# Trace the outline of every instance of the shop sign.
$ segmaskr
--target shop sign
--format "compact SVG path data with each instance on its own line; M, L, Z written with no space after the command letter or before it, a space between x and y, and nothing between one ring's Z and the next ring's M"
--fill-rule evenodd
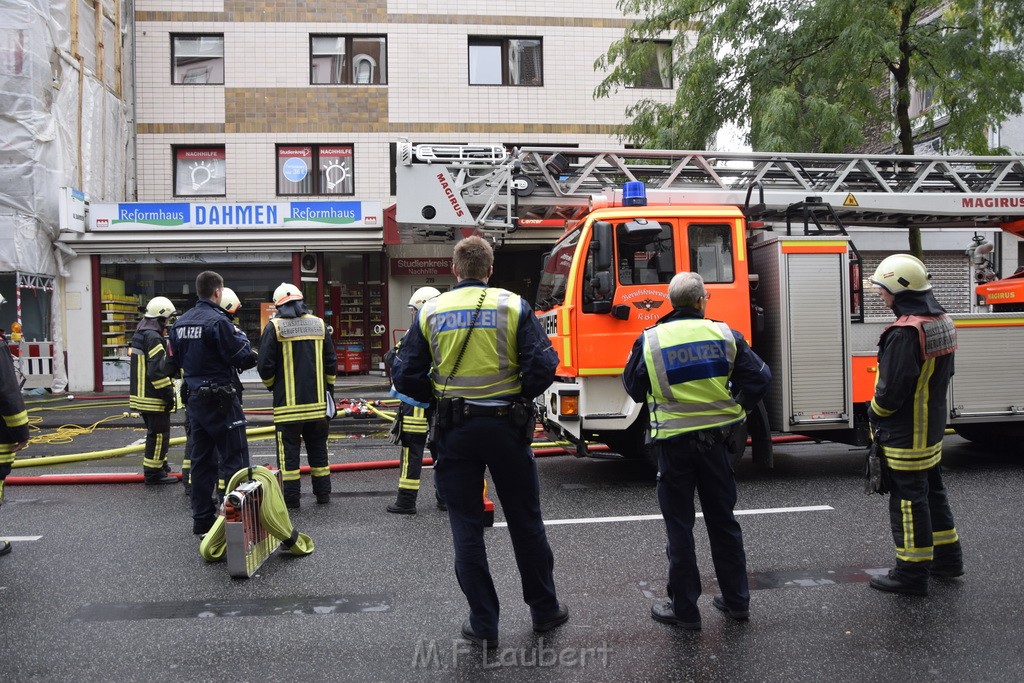
M439 258L390 258L390 276L410 276L451 275L452 258L437 257Z
M85 224L87 208L86 197L82 191L68 187L63 187L60 194L59 213L60 229L81 233L85 232Z
M155 228L216 229L277 228L286 227L321 228L334 227L378 227L382 225L382 210L380 202L343 201L339 202L294 201L261 203L222 203L188 202L92 204L89 208L89 228L94 231L151 230Z

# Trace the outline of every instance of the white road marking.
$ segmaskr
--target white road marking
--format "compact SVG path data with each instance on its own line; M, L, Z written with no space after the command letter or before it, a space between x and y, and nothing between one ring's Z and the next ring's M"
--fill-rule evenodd
M0 536L0 540L6 540L12 542L21 542L36 541L40 540L43 536Z
M660 520L664 518L660 513L653 515L643 515L583 518L552 520L545 520L545 526L580 524L607 523ZM822 511L829 511L835 509L827 505L810 506L740 510L733 511L736 516ZM506 522L496 522L493 527L508 527ZM695 517L699 518L704 517L703 513L698 512Z

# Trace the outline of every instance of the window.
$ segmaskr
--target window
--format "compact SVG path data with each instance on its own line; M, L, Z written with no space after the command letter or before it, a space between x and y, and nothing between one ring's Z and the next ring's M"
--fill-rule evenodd
M225 148L221 146L210 146L198 147L191 146L174 148L174 178L175 196L226 196L226 163Z
M921 89L917 88L915 84L911 86L911 98L908 113L911 119L916 118L927 113L932 106L934 97L934 87L929 87Z
M554 306L563 302L565 296L568 276L580 237L582 233L581 229L576 229L561 239L554 247L550 253L546 255L537 294L536 306L540 310L547 310Z
M541 38L513 38L469 37L469 85L543 86L542 42Z
M277 195L354 195L353 145L278 145L277 150Z
M172 84L224 84L224 38L222 34L216 35L172 35Z
M690 224L688 228L688 235L690 270L699 273L706 283L722 283L734 281L733 264L732 230L729 224Z
M387 84L386 36L320 35L310 35L310 84L338 84L383 85Z
M642 66L636 67L634 79L627 87L642 88L671 89L673 86L671 66L672 62L672 44L668 41L647 41L638 45L634 48L642 60Z
M650 241L641 241L628 236L623 231L624 224L616 224L616 229L618 248L618 272L620 285L668 284L676 273L672 227L671 223L660 223L661 230L659 235Z

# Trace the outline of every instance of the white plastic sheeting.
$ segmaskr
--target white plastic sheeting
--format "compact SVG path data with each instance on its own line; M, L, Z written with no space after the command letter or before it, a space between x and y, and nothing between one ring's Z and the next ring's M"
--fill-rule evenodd
M0 0L0 272L16 272L54 276L58 282L69 274L63 264L75 253L57 242L59 233L58 206L61 186L81 188L92 201L123 201L126 183L126 152L129 136L126 105L91 71L97 63L94 9L82 0ZM51 304L52 340L56 346L53 390L62 391L68 383L63 361L64 339L60 290L56 286ZM79 52L84 58L86 69L71 55L70 2L79 3ZM111 64L103 63L107 78L112 74ZM105 19L104 34L113 30ZM106 59L112 60L114 51L109 48Z

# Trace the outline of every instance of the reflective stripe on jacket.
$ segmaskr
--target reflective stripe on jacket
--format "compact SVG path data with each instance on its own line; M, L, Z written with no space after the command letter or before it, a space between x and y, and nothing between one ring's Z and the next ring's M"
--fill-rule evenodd
M703 319L685 319L657 325L644 331L644 360L651 385L648 401L652 439L667 439L689 432L727 425L743 419L744 411L732 397L728 385L737 353L737 345L731 329L727 325Z
M462 287L454 289L425 303L418 317L421 333L428 342L434 364L429 375L436 395L477 399L521 394L521 385L517 341L521 303L520 296L506 290L495 288ZM454 377L450 376L471 327L473 332ZM475 315L482 295L484 301Z

